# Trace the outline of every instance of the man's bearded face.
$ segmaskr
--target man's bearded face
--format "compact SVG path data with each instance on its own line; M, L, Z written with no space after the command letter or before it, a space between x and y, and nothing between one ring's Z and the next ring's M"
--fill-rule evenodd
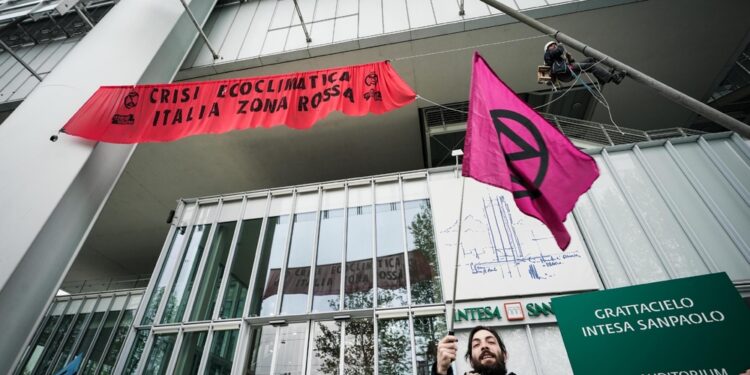
M480 330L475 333L472 339L471 362L474 371L481 374L493 375L497 374L504 375L508 372L505 366L505 356L500 347L494 335L488 331L484 330Z

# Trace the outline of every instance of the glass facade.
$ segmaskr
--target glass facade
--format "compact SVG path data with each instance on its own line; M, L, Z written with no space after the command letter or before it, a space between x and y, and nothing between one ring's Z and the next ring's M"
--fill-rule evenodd
M13 374L25 375L40 374L52 374L64 368L77 357L81 358L79 374L112 374L114 365L123 347L124 340L133 322L134 315L143 295L142 289L133 291L111 292L97 295L91 294L76 296L57 297L23 355Z
M182 212L149 288L149 299L138 315L119 368L124 373L162 374L171 372L189 374L228 374L234 366L242 366L244 374L374 374L377 366L382 374L418 372L415 366L434 359L434 352L413 347L413 335L418 333L420 343L431 342L444 333L443 303L425 174L406 181L393 177L386 181L368 180L274 191L263 195L248 195L185 203ZM413 315L412 307L433 309L427 317ZM381 310L389 310L389 317L376 318Z

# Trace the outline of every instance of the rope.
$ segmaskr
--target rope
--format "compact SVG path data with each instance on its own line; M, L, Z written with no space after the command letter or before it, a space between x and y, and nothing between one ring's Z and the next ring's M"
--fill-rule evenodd
M429 53L406 56L390 59L394 62L404 60L423 57L466 50L481 48L485 47L518 42L535 39L551 36L553 34L544 34L535 36L497 42L483 44L440 51Z

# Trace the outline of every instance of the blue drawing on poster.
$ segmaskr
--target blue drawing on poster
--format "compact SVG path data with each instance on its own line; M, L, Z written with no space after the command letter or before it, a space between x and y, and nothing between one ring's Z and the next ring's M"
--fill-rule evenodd
M560 251L555 244L554 240L549 234L541 236L531 229L532 246L526 241L520 241L515 227L521 221L514 221L508 204L503 196L488 194L482 198L482 209L483 217L465 216L462 227L462 237L480 235L484 232L488 246L481 248L465 248L463 239L460 248L460 263L468 268L472 274L495 274L505 279L517 279L540 280L548 279L555 276L555 269L576 258L581 258L581 254L571 249L565 252ZM441 232L457 232L458 221Z

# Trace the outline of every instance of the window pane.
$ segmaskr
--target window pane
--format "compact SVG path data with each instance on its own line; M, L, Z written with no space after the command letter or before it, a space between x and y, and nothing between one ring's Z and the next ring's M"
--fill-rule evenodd
M378 307L397 307L404 306L408 303L404 262L402 224L400 203L394 202L393 203L377 204L376 209L377 235L377 262L378 272L377 276L378 292Z
M374 328L372 319L364 318L366 319L354 319L345 323L345 339L344 346L345 350L344 363L344 375L374 375Z
M187 375L194 375L198 373L201 359L207 335L207 331L203 331L199 332L188 332L184 333L179 355L175 367L174 374Z
M57 363L54 367L53 373L62 368L72 360L74 356L72 355L73 347L80 336L89 314L79 314L79 315L74 322L70 333L64 344L61 352L58 358Z
M204 375L230 375L233 362L233 358L239 330L225 330L221 331L215 331Z
M137 330L135 339L123 371L123 375L135 375L137 367L142 355L149 332L149 329Z
M326 210L321 212L317 258L314 279L312 312L331 311L339 310L341 267L341 263L344 241L344 220L345 212L344 209Z
M94 339L96 333L104 318L105 312L95 312L90 321L88 327L87 327L82 340L78 348L75 352L76 354L81 353L85 355L89 350Z
M325 322L313 322L313 336L311 344L311 368L313 374L339 374L340 352L341 322L327 321Z
M117 319L121 311L110 311L106 316L104 324L101 329L94 345L91 353L86 363L81 365L82 370L80 374L94 374L97 367L102 357L106 345L109 341L110 336L114 330Z
M141 322L144 326L152 323L163 295L166 287L175 269L182 246L186 237L186 227L181 227L176 229L165 260L163 264L153 291L150 297Z
M378 373L382 375L400 375L412 373L411 352L411 344L409 328L409 323L407 319L386 319L378 321Z
M271 374L271 364L273 353L273 349L277 328L270 325L252 329L252 334L248 352L249 357L247 361L247 375L267 375Z
M50 315L43 329L35 343L33 345L29 355L27 361L20 374L25 375L30 375L44 352L47 342L52 334L56 325L60 319L60 315Z
M231 318L237 318L241 316L243 310L254 261L262 223L262 218L255 219L244 220L242 224L227 284L221 309L219 316L224 319Z
M181 321L185 310L199 264L207 241L211 226L210 224L201 224L193 227L192 233L183 257L171 292L167 301L166 307L160 323L172 323Z
M406 201L404 205L407 230L407 241L409 261L409 271L411 286L412 304L427 304L443 302L437 256L433 232L431 209L428 200Z
M300 375L304 373L304 352L306 347L305 336L307 323L299 323L281 327L279 328L279 338L278 353L274 370L274 374L281 375Z
M345 273L346 277L345 304L345 309L360 309L373 307L373 281L372 274L373 238L372 205L348 208L347 241L347 260Z
M100 370L99 375L110 375L114 369L115 362L119 354L125 339L126 339L128 331L132 323L133 317L135 310L129 310L125 311L116 331L114 338L108 350Z
M275 311L280 274L286 243L288 229L289 215L283 216L269 217L267 223L257 275L255 282L254 299L251 305L250 316L266 316L273 315Z
M218 294L231 244L236 225L236 222L219 223L216 229L206 263L197 293L190 319L191 321L208 320L212 319L213 312Z
M284 280L284 295L282 301L282 307L281 314L300 314L306 312L307 298L309 288L310 266L314 245L316 212L309 212L295 214L292 232L292 237L286 272Z
M143 372L144 375L162 375L166 373L168 364L175 344L177 334L172 334L158 335L154 336L154 341Z
M43 359L40 361L40 365L35 373L39 373L44 374L50 369L55 355L63 340L72 322L73 322L74 314L65 314L62 318L58 327L47 346Z
M446 335L447 331L446 324L444 316L432 316L428 317L414 317L415 347L417 370L417 375L429 375L431 372L431 366L437 359L436 355L437 351L437 343Z

